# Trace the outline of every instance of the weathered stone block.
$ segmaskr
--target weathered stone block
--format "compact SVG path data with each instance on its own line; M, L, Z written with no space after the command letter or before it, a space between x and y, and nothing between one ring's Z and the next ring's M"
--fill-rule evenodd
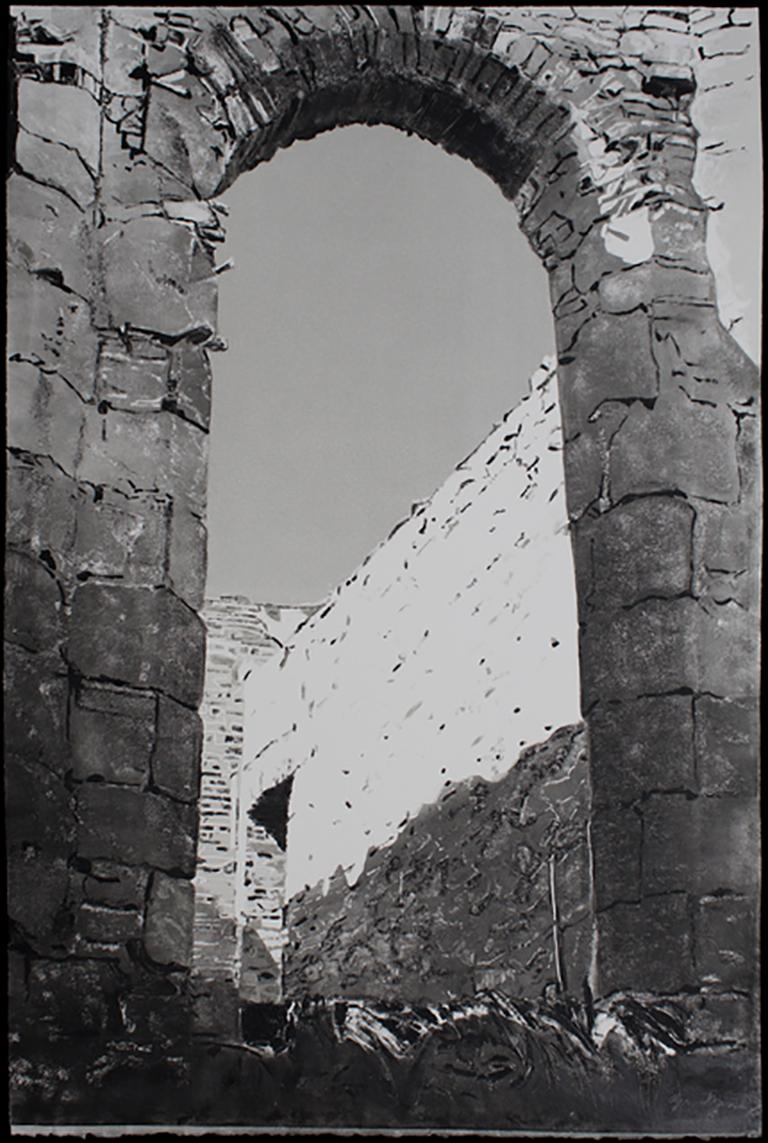
M198 714L160 694L158 701L156 740L151 762L152 782L157 789L183 801L195 801L198 795L200 759L202 740L202 723Z
M166 549L169 524L168 498L164 495L140 494L127 495L105 487L99 500L81 498L78 508L78 521L76 561L80 575L85 572L92 576L120 577L130 586L163 586L166 576Z
M626 420L613 439L610 452L610 495L614 503L629 495L674 491L723 503L735 501L740 491L736 461L736 421L727 406L702 405L679 394L659 398L651 410L637 403L630 409Z
M670 299L676 304L691 303L699 307L714 306L716 299L714 278L710 269L696 270L681 266L670 266L662 265L655 268L653 297L647 299L652 310L660 309L663 302ZM692 148L682 163L685 168L693 159L695 153ZM664 156L670 164L669 152Z
M636 811L618 806L601 806L594 809L590 825L590 831L594 868L593 874L595 907L600 911L618 902L638 902L641 895L642 820Z
M230 155L232 144L225 130L210 126L219 120L220 108L214 98L194 76L185 76L184 85L191 94L191 98L182 100L174 93L155 87L147 109L145 139L145 149L148 156L157 160L172 171L182 184L194 189L194 195L205 200L217 192L225 175L226 163Z
M62 635L63 619L61 591L55 577L48 566L30 554L7 551L6 556L5 610L6 638L30 651L43 651L55 649Z
M86 780L97 776L109 782L141 786L148 780L150 756L153 748L156 704L154 695L138 693L115 687L101 687L83 684L72 705L69 731L72 753L73 771L76 778Z
M671 202L660 205L651 215L651 229L654 241L654 257L660 264L682 266L692 270L709 271L709 265L706 252L706 229L707 217L706 212L692 209L677 203Z
M163 417L168 419L167 437L168 441L168 463L163 475L167 487L177 494L182 491L191 510L202 515L205 511L207 495L207 478L208 434L181 417L166 412Z
M696 967L703 980L731 988L750 989L754 986L759 958L755 912L751 903L743 898L730 896L709 896L701 899L696 905L694 917Z
M9 177L7 187L9 254L11 263L22 267L31 272L47 269L61 271L64 283L81 298L86 299L92 297L93 281L88 246L88 226L83 212L63 194L55 189L43 186L14 171Z
M70 660L85 676L117 680L139 687L155 687L190 705L196 705L201 698L204 667L205 629L199 617L168 591L106 585L84 584L75 593L69 647Z
M110 21L107 30L106 52L104 53L103 74L104 83L109 92L132 95L141 95L143 90L141 75L135 75L143 63L146 41L137 30L126 26L121 22Z
M714 504L698 501L696 505L695 541L698 563L707 567L738 573L744 572L756 560L758 551L758 522L753 515L740 506Z
M7 900L8 922L12 929L21 934L28 945L38 953L59 956L68 951L71 938L71 919L68 914L69 871L65 857L58 855L56 849L34 843L8 841L7 846Z
M696 763L701 792L707 794L756 795L759 762L758 725L758 707L755 699L719 699L710 695L696 696L694 704Z
M601 309L604 315L626 315L642 306L644 310L653 296L658 269L652 261L646 261L634 266L625 267L603 275L597 283L597 291ZM609 318L603 317L604 323Z
M76 482L62 472L49 460L43 457L24 456L11 459L7 472L7 499L6 540L9 545L36 550L47 550L58 564L68 563L74 543L76 508L80 495Z
M106 198L119 201L126 208L148 206L153 214L158 205L165 200L187 200L194 196L193 188L159 160L155 160L142 151L145 101L122 97L117 106L108 106L108 116L104 129L102 190Z
M63 665L51 656L35 654L8 642L5 651L5 685L4 689L5 745L8 751L35 761L63 775L69 767L69 751L66 739L68 684L66 677L61 672Z
M156 871L152 876L148 898L144 935L145 948L150 958L159 964L187 967L191 965L192 949L194 898L192 881L169 877Z
M627 990L673 992L689 986L695 979L692 957L692 937L686 894L655 897L638 904L619 904L597 915L597 994L605 996L616 990Z
M724 695L731 693L746 695L756 692L756 635L752 616L735 607L726 614L722 608L712 615L691 598L669 600L650 599L639 603L629 611L588 613L584 620L580 641L582 696L582 709L589 710L595 701L613 699L626 700L641 695L676 691L682 687Z
M72 797L62 779L38 763L10 754L6 760L6 828L9 842L18 843L31 852L42 847L52 852L63 854L70 852L74 835L74 821Z
M760 424L756 409L746 413L741 413L738 417L738 431L736 449L740 486L740 501L747 511L753 510L762 493L760 460L761 450Z
M82 858L100 858L128 864L148 864L168 872L191 876L195 869L196 816L195 807L183 805L149 792L141 792L128 787L85 784L78 791L78 853Z
M759 637L755 615L733 603L723 606L702 604L697 613L696 650L699 660L699 681L698 690L722 696L734 695L740 697L757 695L759 680Z
M177 1056L188 1049L191 1032L191 1015L188 997L182 992L176 973L164 973L163 977L165 988L163 992L146 988L136 989L126 996L121 1009L125 1028L133 1041L150 1045L167 1056ZM174 991L170 990L169 983L175 976L176 980ZM174 1082L178 1084L178 1078L174 1076Z
M203 431L171 412L139 414L114 410L103 413L88 407L84 421L82 446L77 472L80 479L101 485L111 485L122 492L132 494L136 487L155 490L160 494L171 493L182 490L192 507L201 512L205 506L208 439Z
M696 520L694 528L695 566L694 591L699 598L719 604L725 604L732 600L744 607L756 611L759 600L759 535L758 514L747 505L717 505L700 501L696 502Z
M84 210L93 203L96 192L95 176L78 154L61 143L43 139L21 126L16 141L16 159L21 170L32 178L60 190L70 197Z
M564 463L566 478L566 497L569 517L570 521L576 521L582 516L589 506L595 504L601 496L603 485L603 475L607 460L607 439L601 427L588 426L573 440L564 444Z
M85 407L79 397L61 377L54 373L47 373L31 363L10 361L8 369L8 443L10 447L50 457L69 473L75 468Z
M573 360L559 365L561 401L566 437L582 429L585 421L601 402L609 399L656 398L658 391L658 376L652 352L650 322L646 312L637 312L624 315L597 314L583 327L571 352Z
M754 26L750 27L745 27L732 24L718 30L717 34L704 38L702 42L701 55L705 58L722 55L727 56L740 56L746 53L755 43L756 30Z
M756 856L758 849L756 802L753 798L721 798L705 797L687 798L683 794L654 795L642 808L643 826L642 878L644 893L691 891L703 894L718 889L741 891L754 888L757 879Z
M668 303L654 315L654 330L657 337L672 339L682 366L686 368L684 381L692 396L707 400L743 402L759 394L759 377L757 367L732 336L722 326L714 309L700 306L673 305Z
M593 284L591 278L585 287L583 281L595 267L590 265L586 275L578 272L590 259L579 258L584 247L584 238L600 215L599 199L595 194L572 194L569 200L569 209L565 218L563 208L567 189L573 188L575 169L566 167L560 180L540 181L540 170L526 183L531 171L533 155L531 150L517 145L514 166L501 176L500 184L508 197L516 197L521 229L549 271L558 262L574 260L574 284L580 292L587 293ZM513 87L506 105L516 119L522 111L525 119L525 104L529 115L528 122L532 128L537 116L548 117L547 102L539 99L530 87L521 99L520 90ZM550 127L556 131L557 116L550 119ZM606 271L604 250L602 272ZM558 164L554 157L553 169Z
M48 85L22 77L18 86L18 113L19 123L25 130L48 139L54 139L64 144L78 155L85 167L95 175L99 165L100 110L98 101L83 88L67 85L57 85L54 94Z
M642 498L620 506L594 520L589 530L592 537L593 589L590 596L590 605L594 608L632 604L647 596L676 596L691 589L692 532L695 513L690 504L678 497L660 496Z
M196 611L203 606L204 599L207 558L207 530L200 516L189 508L183 497L175 497L170 518L170 541L168 553L168 580L176 595Z
M590 764L593 804L597 806L619 802L629 803L654 790L697 790L693 738L694 731L692 697L684 695L666 695L618 702L600 702L589 715L590 745Z
M105 284L114 326L129 324L143 330L173 336L204 326L213 331L216 323L216 295L211 260L195 236L193 228L158 217L136 219L123 225L110 224L104 237Z
M93 903L111 906L115 908L131 908L138 911L143 909L149 876L148 870L140 866L132 866L98 859L89 862L89 871L83 882L83 892L85 899Z
M638 605L630 611L597 612L586 617L580 639L582 710L588 710L596 700L631 699L643 693L672 691L696 683L695 660L692 653L695 642L695 604L693 600L660 601L651 600Z
M46 6L42 13L35 15L39 21L37 34L32 37L33 51L44 59L52 57L77 64L86 72L92 67L99 53L101 26L100 21L94 19L92 10L64 5ZM24 42L26 38L22 32L20 43ZM50 44L41 46L47 38Z
M130 351L119 343L111 342L102 346L99 358L98 378L100 398L108 401L112 408L139 412L159 411L163 401L168 395L170 358L167 350L147 339L137 340L138 344L131 343Z
M688 1013L687 1026L688 1036L693 1043L710 1046L719 1045L749 1044L755 1048L759 1033L754 998L735 995L705 995L685 997L683 1003Z
M193 977L190 987L194 1030L198 1035L235 1037L239 1036L239 997L234 982L219 980L204 980Z
M201 347L183 343L173 348L171 361L170 378L171 387L181 411L188 417L207 429L210 423L211 397L211 372L206 351Z
M705 608L712 611L712 606L728 605L741 607L756 614L759 601L758 568L753 562L751 567L740 572L731 572L715 567L700 566L696 578L695 593Z
M91 904L86 902L80 908L77 920L78 933L85 940L99 944L122 944L140 936L142 925L142 916L137 910L120 908Z
M590 513L580 519L570 521L571 546L577 599L577 614L580 621L584 619L591 608L591 600L594 584L594 562L592 557L594 516Z
M85 960L62 962L35 960L30 965L28 984L29 1001L40 1011L40 1021L55 1033L71 1036L90 1036L103 1034L111 1028L119 1028L117 1001L120 989L120 978L116 968L106 962Z

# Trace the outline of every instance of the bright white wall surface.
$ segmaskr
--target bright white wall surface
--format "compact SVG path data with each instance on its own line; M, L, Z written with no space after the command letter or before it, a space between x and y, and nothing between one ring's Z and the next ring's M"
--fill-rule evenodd
M513 765L522 749L545 739L553 728L580 719L575 587L565 506L559 407L555 374L547 365L535 373L528 396L452 474L430 500L419 505L335 592L330 603L300 628L280 661L269 664L246 682L243 806L295 769L287 846L286 895L327 878L341 865L352 884L370 848L393 841L405 821L438 797L444 785L470 776L499 777Z

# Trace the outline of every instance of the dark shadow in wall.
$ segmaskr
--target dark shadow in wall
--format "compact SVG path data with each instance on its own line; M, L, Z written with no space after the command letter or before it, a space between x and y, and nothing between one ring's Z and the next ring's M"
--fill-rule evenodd
M274 839L282 850L286 851L287 836L288 806L293 783L293 774L281 782L264 791L248 811L250 820L256 825L262 826Z

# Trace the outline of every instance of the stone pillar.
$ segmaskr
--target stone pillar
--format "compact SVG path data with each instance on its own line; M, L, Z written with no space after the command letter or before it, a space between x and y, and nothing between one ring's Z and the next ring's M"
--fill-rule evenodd
M574 427L573 449L566 446L566 472L577 474L577 488L570 500L579 583L583 707L590 724L594 797L592 831L598 935L598 976L601 992L630 987L672 992L711 982L748 989L751 973L751 900L755 890L757 609L754 480L756 372L719 325L711 293L705 301L690 299L690 270L653 271L651 312L599 315L611 363L589 338L577 344L564 372L565 408L573 410L579 384L591 387L597 415ZM629 380L637 399L616 399L617 383ZM738 924L725 922L724 911L740 918ZM600 284L607 296L611 277Z
M144 124L142 64L149 41L104 11L58 8L42 16L42 32L22 14L17 21L18 145L11 182L12 266L10 443L12 450L7 664L12 753L8 771L11 914L20 963L22 1018L43 1037L109 1033L155 1041L186 1034L183 998L190 963L200 741L199 705L204 668L204 630L200 619L205 567L205 495L210 376L204 343L210 344L216 319L211 237L218 215L207 206L179 201L182 185L135 155L132 126Z

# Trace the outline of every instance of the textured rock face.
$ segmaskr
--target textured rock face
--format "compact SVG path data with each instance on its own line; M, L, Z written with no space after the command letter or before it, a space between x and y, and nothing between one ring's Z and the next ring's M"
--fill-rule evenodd
M757 376L753 364L720 322L706 248L707 207L694 183L697 143L691 118L704 68L712 101L711 59L737 59L752 32L742 9L346 7L137 9L15 8L14 143L10 180L7 657L9 856L14 996L20 1020L53 1036L134 1034L167 1018L170 1037L184 1027L173 1006L185 987L193 907L187 888L168 893L164 877L188 883L193 873L200 732L195 709L202 695L205 471L210 395L208 352L222 347L216 336L216 247L222 236L216 192L291 141L349 122L389 122L469 158L515 200L522 225L550 276L557 342L567 499L576 567L583 710L591 735L598 988L708 988L732 997L752 985L753 868L742 859L754 831L758 495ZM104 886L127 893L117 913L101 907ZM634 527L658 538L652 547L632 541Z
M525 752L510 773L492 783L478 778L449 784L436 804L425 807L389 847L371 852L353 889L341 874L332 879L326 895L319 886L293 896L287 908L288 941L284 961L284 983L286 996L366 997L429 1004L463 997L495 988L510 996L541 996L547 987L579 994L589 975L592 954L589 903L589 787L585 729L563 728L542 745Z

